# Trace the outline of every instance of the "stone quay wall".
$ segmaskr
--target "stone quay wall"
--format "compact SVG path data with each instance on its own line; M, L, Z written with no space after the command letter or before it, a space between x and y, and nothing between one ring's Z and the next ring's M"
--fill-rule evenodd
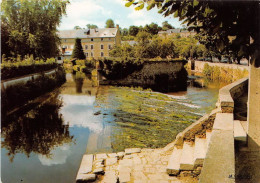
M243 71L244 69L249 70L249 67L245 65L232 64L224 63L215 63L203 61L195 61L195 67L194 71L197 72L201 73L203 72L204 66L206 63L210 66L216 66L224 68L234 69L238 69ZM188 64L191 65L191 61L188 61Z
M178 91L178 89L182 90L183 88L186 89L187 85L186 83L187 79L187 73L185 69L184 68L186 61L144 61L142 69L141 69L130 74L126 77L122 79L114 80L107 80L105 77L101 76L99 78L99 84L104 85L111 85L134 86L141 86L145 88L150 88L159 91L173 91L177 89Z

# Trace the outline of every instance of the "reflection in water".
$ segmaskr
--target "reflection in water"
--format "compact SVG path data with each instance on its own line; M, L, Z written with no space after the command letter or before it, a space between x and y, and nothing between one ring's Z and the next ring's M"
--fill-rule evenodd
M217 98L217 90L209 90L205 88L199 88L189 87L188 91L168 94L164 94L136 88L100 86L101 87L93 87L93 81L90 75L82 75L82 73L74 74L67 74L67 81L62 87L56 90L48 101L41 104L22 115L15 114L6 118L2 122L2 167L7 167L2 172L2 182L19 182L23 178L24 182L51 183L65 183L74 182L83 153L94 153L118 151L131 147L162 147L173 140L178 132L182 130L198 118L209 111L213 108ZM9 162L10 158L14 162ZM27 155L27 159L23 154Z
M51 154L52 158L51 159L46 155L38 155L38 157L40 161L42 164L43 165L49 166L59 164L63 164L67 161L66 160L71 153L70 146L68 144L64 144L64 145L57 147L56 148L52 150Z
M68 125L64 125L62 117L59 115L58 111L62 104L60 100L57 100L57 96L55 96L50 99L50 103L38 106L33 109L22 116L14 115L6 117L2 122L2 147L6 148L11 161L12 161L16 153L24 153L29 157L32 152L38 154L51 158L51 151L56 147L65 144L71 143L73 140L73 135L71 137L68 129Z

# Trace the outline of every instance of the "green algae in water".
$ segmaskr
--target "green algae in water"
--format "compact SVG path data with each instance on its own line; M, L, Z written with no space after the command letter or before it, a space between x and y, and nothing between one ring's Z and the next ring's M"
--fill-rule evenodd
M112 124L112 132L111 137L113 151L120 151L130 147L153 148L163 147L174 140L177 134L182 131L201 116L195 113L198 113L198 109L190 107L180 104L179 100L170 97L164 94L153 92L150 90L144 90L140 88L118 87L109 87L105 93L99 93L97 96L96 107L106 109L106 113L110 113L114 120L109 122Z

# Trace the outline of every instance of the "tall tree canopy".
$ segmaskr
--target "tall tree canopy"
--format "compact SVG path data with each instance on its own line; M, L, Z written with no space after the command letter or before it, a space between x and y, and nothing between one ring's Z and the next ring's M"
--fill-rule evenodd
M84 59L86 58L82 47L81 40L82 39L77 38L76 37L75 42L74 48L72 54L72 58L79 59Z
M88 24L86 25L88 29L93 29L98 28L98 26L93 24Z
M1 40L2 54L9 56L17 56L19 55L24 56L31 53L35 57L40 57L45 58L52 57L57 55L58 51L59 38L57 34L57 27L60 23L62 15L66 13L66 6L69 2L65 0L21 0L3 0L1 6L2 15L1 18Z
M179 17L179 19L189 26L189 30L196 30L202 38L201 42L208 43L213 43L215 47L222 53L230 53L235 54L239 57L246 57L251 56L253 64L258 67L260 66L259 55L260 12L259 9L260 5L258 1L251 0L245 1L235 0L237 1L223 1L201 0L162 0L158 1L138 0L128 0L127 6L135 5L137 10L144 8L144 4L147 4L147 9L149 10L155 7L159 8L159 12L165 16L173 15L175 17ZM250 37L254 40L250 42Z
M80 26L75 26L74 28L75 30L82 29Z
M174 28L170 23L169 25L168 21L164 21L163 23L162 21L162 30L165 30L163 31L170 29L174 29Z
M143 30L153 35L158 34L159 31L163 29L159 26L158 25L158 24L152 22L152 23L148 25L148 24L144 26Z
M115 25L113 20L112 19L108 19L106 22L106 26L104 27L109 28L115 28Z

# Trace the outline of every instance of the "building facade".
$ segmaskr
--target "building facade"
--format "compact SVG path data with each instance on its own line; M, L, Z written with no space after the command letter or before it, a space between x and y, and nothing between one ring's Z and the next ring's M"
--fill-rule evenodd
M59 33L58 34L61 40L60 50L61 54L65 59L70 59L74 48L76 38L80 38L82 44L83 50L86 56L86 58L92 58L109 57L109 51L116 45L120 45L121 43L121 38L118 24L116 28L105 28L89 29L67 30L59 31Z
M175 36L180 35L180 37L186 37L193 36L197 33L196 32L192 31L177 29L170 29L166 31L159 31L158 34L159 36L164 37L170 36L174 37Z

